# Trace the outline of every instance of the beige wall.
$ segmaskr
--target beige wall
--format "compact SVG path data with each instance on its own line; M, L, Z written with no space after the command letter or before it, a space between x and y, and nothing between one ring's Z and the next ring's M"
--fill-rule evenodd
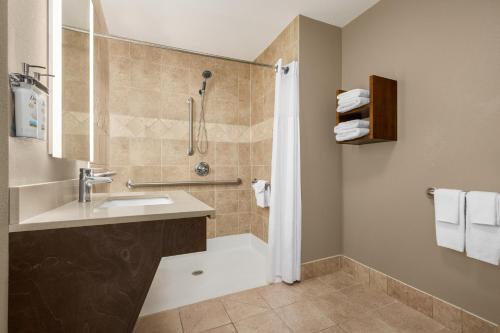
M208 222L208 236L211 237L250 232L250 204L252 196L250 185L250 65L179 52L127 42L109 40L110 62L110 92L109 99L110 121L110 167L119 173L111 185L111 191L129 191L124 184L129 178L137 182L149 181L220 180L242 178L243 184L239 186L214 186L166 187L162 190L185 189L217 210L217 218ZM209 144L207 153L202 155L197 150L192 157L187 156L188 142L188 97L193 97L195 110L195 139L197 133L200 108L200 97L198 93L202 80L203 70L211 70L214 76L207 82L206 105L206 118ZM194 166L201 161L209 162L211 173L206 177L197 176L194 172ZM138 191L155 190L159 188L138 188Z
M0 128L0 156L3 156L0 162L0 333L7 333L7 328L8 274L8 206L9 201L8 196L8 123L8 97L9 93L7 75L8 75L7 62L7 29L8 23L7 0L0 0L0 77L3 78L0 82L0 114L2 117L0 123L4 124Z
M500 191L500 132L498 128L500 121L500 2L495 0L469 1L465 0L417 1L383 0L344 28L342 38L342 88L367 87L369 74L385 76L398 80L398 142L343 147L343 197L344 253L349 256L412 285L496 322L500 322L500 268L468 258L463 254L437 247L435 241L433 203L424 193L428 186L496 191Z
M251 155L252 179L261 179L271 181L272 136L274 111L274 99L275 73L273 68L252 65L251 72L251 105L252 109L251 116ZM266 49L254 60L259 63L274 65L281 57L285 65L294 60L298 60L299 36L299 19L297 17L288 25ZM254 197L252 197L252 214L251 233L267 242L268 236L269 209L256 206Z
M26 62L32 64L47 66L47 0L9 0L8 5L8 13L9 17L8 28L8 72L21 72L22 68L21 63ZM47 153L47 143L42 141L9 137L9 185L13 186L68 179L76 177L79 163L72 161L50 158Z
M341 239L342 235L341 226L341 210L342 206L341 187L341 148L336 143L332 134L332 126L335 122L335 110L336 100L335 89L341 85L341 32L340 28L305 17L300 15L300 104L301 158L302 196L302 261L304 262L327 257L341 253Z

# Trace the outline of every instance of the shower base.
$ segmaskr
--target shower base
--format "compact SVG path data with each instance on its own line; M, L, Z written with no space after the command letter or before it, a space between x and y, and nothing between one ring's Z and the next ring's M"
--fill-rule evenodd
M141 316L179 307L248 289L266 285L266 262L267 244L251 234L242 234L215 238L208 240L206 252L195 253L164 258L161 261L141 311Z

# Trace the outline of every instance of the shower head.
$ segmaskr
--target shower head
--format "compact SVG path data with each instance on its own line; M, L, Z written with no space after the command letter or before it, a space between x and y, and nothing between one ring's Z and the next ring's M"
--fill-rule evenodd
M205 80L208 79L210 79L212 76L212 72L208 70L204 70L206 71L203 71L202 76Z
M202 74L203 80L201 88L199 91L199 94L202 95L205 93L206 87L206 81L212 77L212 72L208 70L204 70Z

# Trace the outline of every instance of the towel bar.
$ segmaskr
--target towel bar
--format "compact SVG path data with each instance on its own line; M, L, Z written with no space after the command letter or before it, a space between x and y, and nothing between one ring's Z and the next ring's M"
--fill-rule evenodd
M135 183L129 179L125 185L130 189L138 187L150 187L173 186L177 186L200 185L240 185L242 182L241 178L238 178L234 180L225 180L203 181L182 181L160 182L155 182Z
M432 197L434 197L434 193L436 188L432 187L429 187L426 191L427 196Z

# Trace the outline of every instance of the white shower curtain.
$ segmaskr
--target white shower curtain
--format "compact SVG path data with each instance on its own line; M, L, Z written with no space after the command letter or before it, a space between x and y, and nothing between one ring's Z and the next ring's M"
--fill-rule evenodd
M282 60L280 59L277 64L278 68L276 77L272 161L271 195L269 227L269 261L268 278L269 282L281 282L292 283L300 280L301 246L301 185L300 162L300 137L299 114L299 79L298 62L293 62L288 65L289 70L286 75L282 69Z

